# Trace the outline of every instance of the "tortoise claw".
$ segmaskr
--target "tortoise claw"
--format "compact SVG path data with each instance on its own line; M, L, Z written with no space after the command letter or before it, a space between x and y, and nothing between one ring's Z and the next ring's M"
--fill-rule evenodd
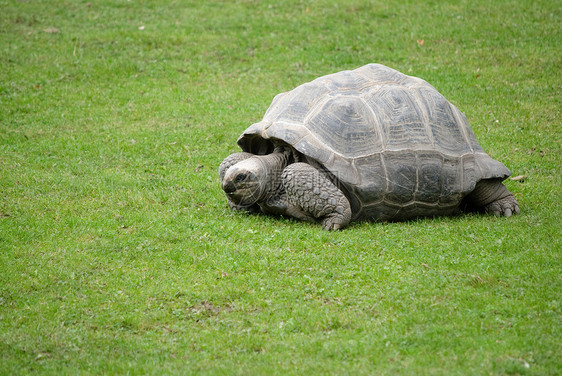
M485 210L487 213L491 213L497 216L505 216L506 218L511 216L514 214L519 214L520 210L517 202L513 194L503 198L495 201L485 206Z

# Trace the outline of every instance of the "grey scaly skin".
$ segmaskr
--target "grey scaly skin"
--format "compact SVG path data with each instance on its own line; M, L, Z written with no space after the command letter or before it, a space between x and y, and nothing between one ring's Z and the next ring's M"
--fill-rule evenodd
M282 179L289 201L293 206L298 208L313 219L322 221L323 228L328 231L341 229L348 225L351 219L352 211L348 200L340 189L314 167L305 163L294 163L285 168L282 175Z
M474 190L465 198L466 206L466 210L470 211L472 210L483 211L487 213L491 213L497 216L505 215L505 217L509 217L513 214L519 214L520 210L517 201L513 195L502 182L502 179L485 179L478 182Z
M349 202L343 193L326 177L315 168L305 163L291 163L291 152L282 148L278 148L271 154L260 156L247 153L235 153L226 158L219 168L219 175L221 179L222 187L226 194L231 207L235 209L247 210L258 205L262 212L267 214L288 215L303 220L312 222L321 221L325 230L336 230L345 227L351 219L351 208Z

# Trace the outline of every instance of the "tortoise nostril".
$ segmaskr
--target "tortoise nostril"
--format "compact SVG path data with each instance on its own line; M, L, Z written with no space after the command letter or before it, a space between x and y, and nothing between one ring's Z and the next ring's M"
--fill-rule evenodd
M223 190L227 193L231 193L235 191L236 191L236 189L235 185L231 182L223 186Z

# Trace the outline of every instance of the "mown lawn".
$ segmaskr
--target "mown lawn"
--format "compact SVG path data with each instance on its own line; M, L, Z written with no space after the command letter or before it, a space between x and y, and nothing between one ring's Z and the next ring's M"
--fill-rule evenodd
M557 375L562 373L561 240L561 9L560 1L535 0L491 1L250 1L30 1L0 0L0 374L60 375L138 374L301 375ZM388 223L358 223L339 233L324 233L319 226L286 219L230 212L218 182L217 167L224 157L237 150L236 139L247 126L259 120L276 94L325 74L354 68L374 61L427 80L466 114L483 148L524 180L506 182L519 201L522 214L508 219L477 215Z

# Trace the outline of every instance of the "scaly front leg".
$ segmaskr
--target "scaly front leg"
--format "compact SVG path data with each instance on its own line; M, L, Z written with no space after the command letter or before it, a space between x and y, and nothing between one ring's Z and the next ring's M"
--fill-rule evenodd
M311 217L322 222L324 229L329 231L341 229L348 225L351 219L352 212L349 202L341 190L338 189L330 180L313 167L305 163L293 163L285 168L282 175L283 182L288 198L289 203L295 207L288 211L289 214L301 219L309 219L305 217ZM290 212L293 211L297 216Z

